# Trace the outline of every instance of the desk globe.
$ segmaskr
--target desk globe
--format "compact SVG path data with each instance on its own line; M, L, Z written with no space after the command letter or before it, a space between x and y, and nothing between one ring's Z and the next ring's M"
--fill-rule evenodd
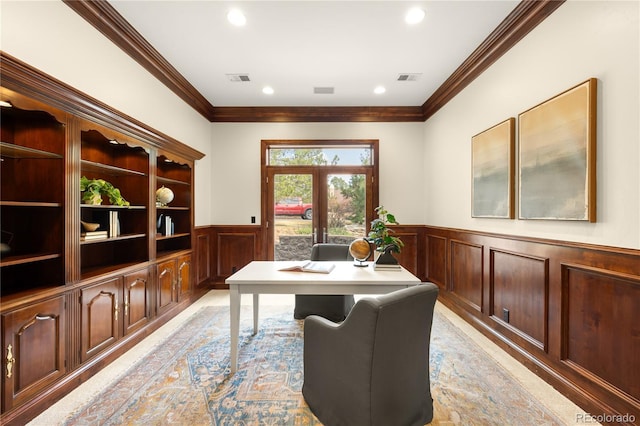
M368 241L362 238L360 238L351 242L349 249L349 254L353 257L355 261L354 266L366 267L367 266L364 262L370 257L371 253L371 247Z

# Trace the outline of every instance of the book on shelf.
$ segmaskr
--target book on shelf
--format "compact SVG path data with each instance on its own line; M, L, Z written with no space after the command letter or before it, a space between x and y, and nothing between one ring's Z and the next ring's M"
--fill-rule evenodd
M170 216L162 214L161 213L157 222L157 229L158 233L165 236L169 236L175 234L175 224Z
M109 237L116 237L120 235L120 224L119 220L118 213L117 211L109 211Z
M323 273L328 274L335 268L335 264L330 262L322 261L307 261L305 263L286 267L279 270L282 271L305 272L316 273Z

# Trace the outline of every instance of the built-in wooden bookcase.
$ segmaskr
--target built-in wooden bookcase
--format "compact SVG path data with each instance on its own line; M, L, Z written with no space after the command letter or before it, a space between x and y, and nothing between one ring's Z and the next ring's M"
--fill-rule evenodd
M149 151L135 142L118 133L103 129L97 130L88 122L84 127L89 130L81 130L81 176L91 179L103 179L119 189L121 194L131 205L125 206L110 205L108 197L104 196L102 205L81 204L81 221L89 223L100 223L98 230L107 231L109 237L96 239L81 239L81 278L86 278L130 265L149 260L148 240L149 218L148 208L149 200ZM116 216L116 227L110 220Z
M2 88L2 101L11 100L1 107L1 139L0 143L1 163L0 213L2 242L2 251L0 261L0 289L3 297L37 289L64 285L65 188L64 175L65 168L66 114L35 102Z
M2 242L0 257L0 363L3 373L0 377L0 424L22 425L103 367L188 305L192 296L193 166L203 154L18 61L0 51L3 80L0 89L0 222ZM81 178L105 180L118 189L128 205L113 205L106 195L100 205L84 204L81 188ZM166 206L156 206L156 191L164 185L173 191L174 199ZM171 217L173 226L168 236L159 234L155 226L161 214ZM88 236L83 222L96 224L108 234Z
M156 190L164 186L172 191L174 195L173 200L166 205L156 203L156 224L157 228L156 239L156 245L157 257L162 257L176 251L188 249L191 247L192 211L192 165L185 161L163 155L158 155L157 163ZM172 226L166 226L166 218L169 217Z

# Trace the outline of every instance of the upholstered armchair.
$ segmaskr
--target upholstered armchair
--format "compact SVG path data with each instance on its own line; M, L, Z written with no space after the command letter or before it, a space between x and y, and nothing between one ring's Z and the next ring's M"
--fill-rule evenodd
M295 295L294 319L303 319L309 315L319 315L336 322L343 321L355 303L353 295ZM312 248L310 260L321 261L340 261L353 260L349 253L349 245L345 244L333 244L325 243L323 244L315 244Z
M438 287L431 283L424 283L417 286L399 290L376 298L365 297L357 302L343 323L337 324L318 316L308 316L304 323L304 381L302 393L311 410L322 423L328 426L344 425L349 426L371 425L384 426L424 425L433 419L433 402L430 390L429 367L429 346L434 307L438 293Z

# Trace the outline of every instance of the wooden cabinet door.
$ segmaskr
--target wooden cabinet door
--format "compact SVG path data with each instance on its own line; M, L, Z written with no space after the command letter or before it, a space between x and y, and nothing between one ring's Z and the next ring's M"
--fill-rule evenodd
M2 412L6 411L25 402L63 376L66 372L66 317L64 296L61 296L50 300L37 303L2 315Z
M148 323L151 311L150 306L150 286L149 273L148 269L145 269L124 275L124 308L123 313L124 335L128 334L142 327Z
M177 261L178 269L178 299L181 301L190 294L191 290L191 254L178 257Z
M176 262L174 258L160 263L157 266L157 309L158 315L160 315L177 303L177 292L176 287L177 281Z
M87 287L81 290L81 361L85 361L114 343L122 336L121 327L122 316L121 312L122 300L122 279L118 277L92 286Z

